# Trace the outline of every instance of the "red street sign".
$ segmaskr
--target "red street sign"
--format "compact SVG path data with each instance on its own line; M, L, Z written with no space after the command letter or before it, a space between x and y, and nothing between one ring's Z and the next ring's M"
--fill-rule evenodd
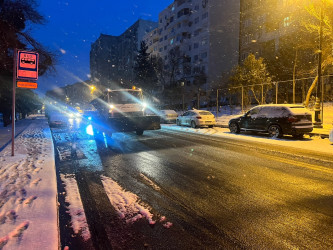
M33 89L37 89L38 86L37 83L33 82L19 82L18 80L17 85L17 87L20 88L26 88Z
M37 80L38 78L38 61L39 57L38 53L34 52L24 51L18 51L17 70L17 78L20 79L26 79Z

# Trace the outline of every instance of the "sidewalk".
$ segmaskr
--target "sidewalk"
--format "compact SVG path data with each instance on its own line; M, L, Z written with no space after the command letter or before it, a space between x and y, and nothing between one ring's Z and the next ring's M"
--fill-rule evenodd
M45 116L32 116L25 120L17 122L16 136L15 141L15 157L11 156L11 128L0 128L0 143L2 150L0 153L0 249L58 249L59 243L58 227L57 190L55 165L53 144L50 130Z

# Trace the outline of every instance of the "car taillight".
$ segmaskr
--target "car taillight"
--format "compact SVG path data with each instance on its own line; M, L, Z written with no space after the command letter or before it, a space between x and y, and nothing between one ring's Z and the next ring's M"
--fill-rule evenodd
M288 121L291 122L296 122L299 120L295 117L291 116L289 118L288 116Z
M195 118L200 119L203 117L198 116Z

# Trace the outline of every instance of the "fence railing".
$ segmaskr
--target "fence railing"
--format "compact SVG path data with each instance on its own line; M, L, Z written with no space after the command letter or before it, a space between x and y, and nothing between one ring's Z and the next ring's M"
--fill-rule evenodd
M276 81L269 83L258 84L246 86L239 86L217 89L216 92L216 114L218 114L219 106L230 105L237 105L241 106L242 113L249 106L252 104L285 103L304 103L309 89L315 77L306 78L284 81ZM333 76L329 75L321 77L324 84L323 93L324 101L333 101ZM320 89L317 85L310 96L312 96L310 106L313 105L316 97L321 97ZM257 96L252 93L251 88L255 89Z

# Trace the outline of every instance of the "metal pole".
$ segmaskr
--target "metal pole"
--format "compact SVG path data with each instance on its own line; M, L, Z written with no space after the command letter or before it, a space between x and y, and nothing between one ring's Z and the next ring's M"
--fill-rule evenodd
M218 111L219 97L219 92L218 94L219 90L217 89L216 103L216 120L218 117Z
M322 75L322 68L321 70L322 64L322 46L323 28L322 30L323 22L323 9L322 2L321 0L320 13L320 30L319 45L318 64L318 87L321 88L321 96L322 108L323 106L323 86L321 77ZM319 126L321 126L323 121L322 119L323 115L323 110L321 110L321 121L316 121Z
M278 82L276 82L276 104L278 104Z
M321 80L321 98L322 102L321 113L321 121L323 125L323 118L324 104L324 82L325 81Z
M244 113L244 88L245 87L241 86L242 92L242 105L241 103L242 109L242 113Z
M16 84L16 64L17 50L15 47L14 52L13 69L13 82L12 99L12 156L14 156L14 148L15 130L15 106Z

